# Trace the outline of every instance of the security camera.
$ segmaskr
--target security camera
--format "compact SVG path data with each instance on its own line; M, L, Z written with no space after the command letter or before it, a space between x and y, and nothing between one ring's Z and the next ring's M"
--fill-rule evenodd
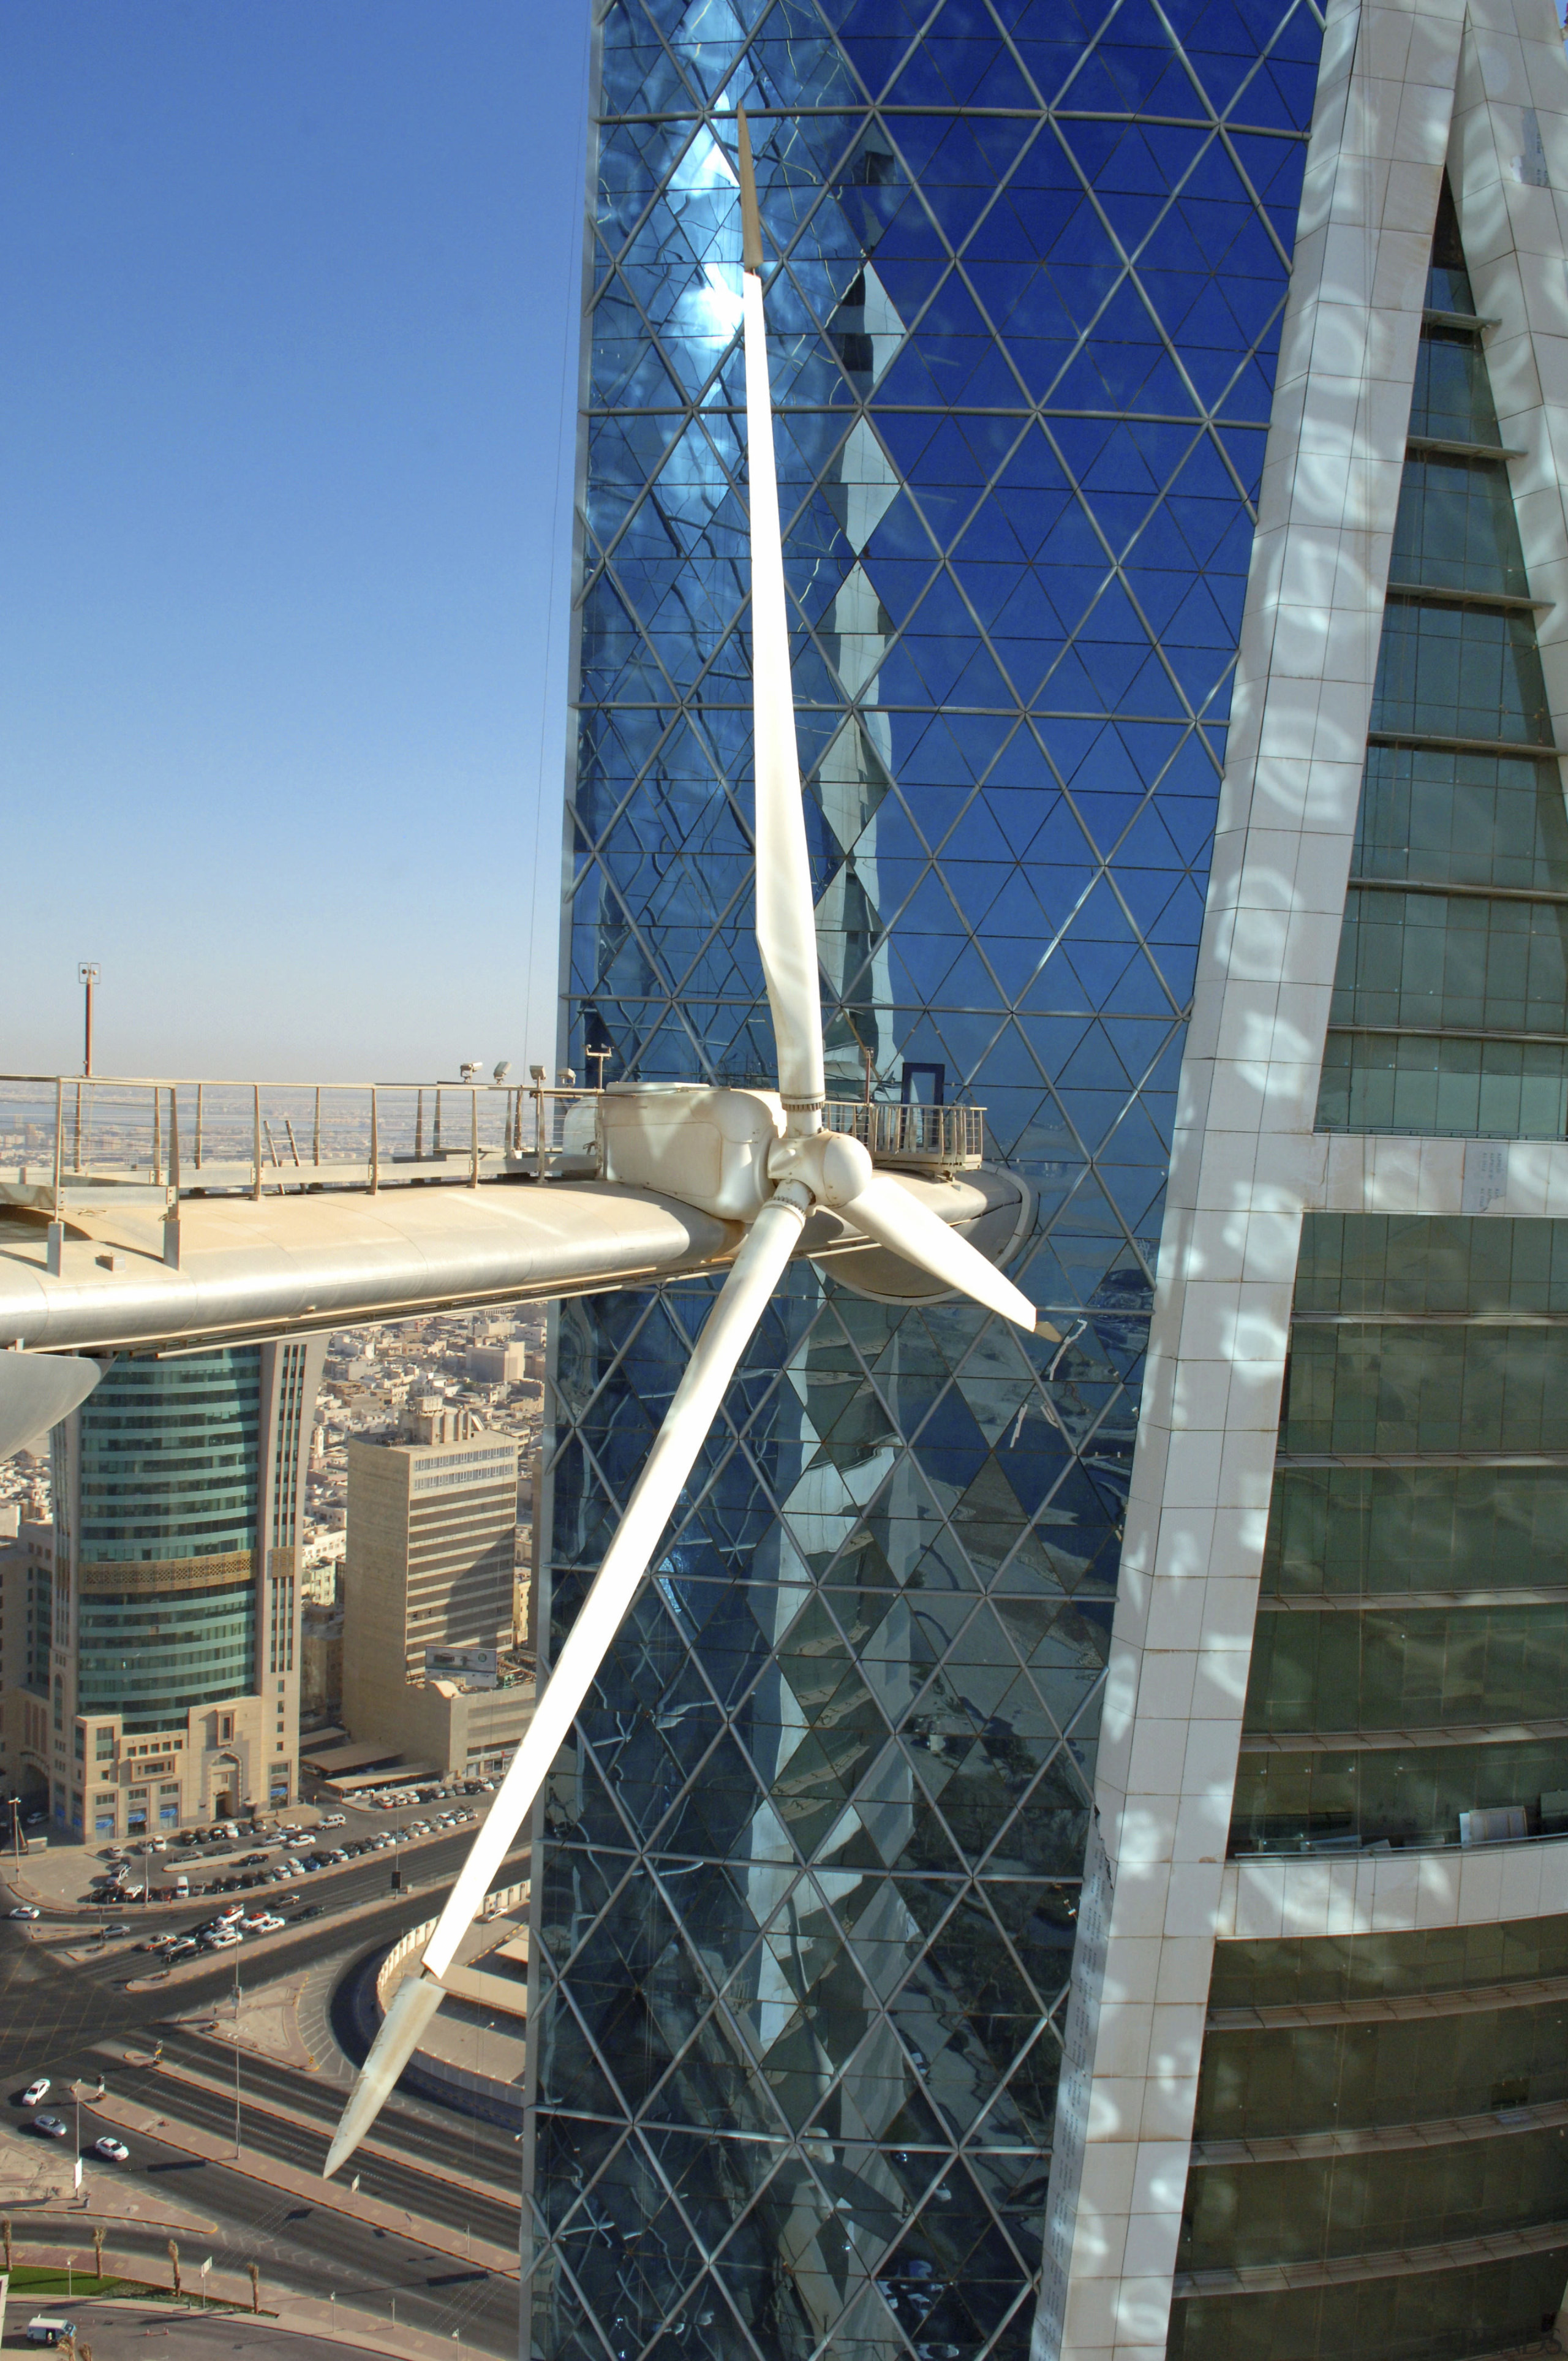
M498 1085L503 1084L510 1071L510 1060L502 1060L496 1064L493 1071L493 1082Z

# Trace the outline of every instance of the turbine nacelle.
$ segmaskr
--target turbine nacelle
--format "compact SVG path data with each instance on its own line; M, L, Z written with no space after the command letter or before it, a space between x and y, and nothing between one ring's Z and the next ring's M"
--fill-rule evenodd
M718 1218L750 1224L774 1192L768 1164L785 1130L782 1102L776 1093L679 1082L619 1082L609 1085L596 1108L602 1179L659 1191Z
M751 1224L785 1180L805 1184L818 1205L845 1212L874 1178L872 1159L859 1140L833 1131L791 1132L780 1094L772 1092L696 1084L654 1082L612 1084L598 1106L601 1176L608 1180L666 1193L717 1218Z

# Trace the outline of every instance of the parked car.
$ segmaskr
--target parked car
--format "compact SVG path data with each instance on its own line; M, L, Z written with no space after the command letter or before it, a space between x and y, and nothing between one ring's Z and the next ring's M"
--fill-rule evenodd
M90 2153L104 2160L119 2163L129 2162L129 2148L122 2142L109 2134L96 2139L92 2145Z
M27 2107L37 2107L49 2093L51 2087L50 2078L44 2076L37 2079L28 2085L22 2094L21 2103Z

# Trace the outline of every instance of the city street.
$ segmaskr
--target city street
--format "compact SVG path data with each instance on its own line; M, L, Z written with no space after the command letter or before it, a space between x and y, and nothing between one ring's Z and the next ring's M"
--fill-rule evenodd
M341 2361L350 2348L339 2342L227 2314L174 2313L166 2308L134 2303L90 2301L71 2304L68 2315L75 2322L81 2339L91 2344L95 2361L142 2361L142 2356L167 2355L170 2361L212 2361L212 2356L236 2355L254 2356L254 2361ZM5 2340L5 2349L24 2348L25 2312L14 2305L14 2319Z
M206 2246L181 2233L181 2252L192 2266L212 2251L215 2268L241 2271L255 2260L267 2286L351 2308L416 2328L479 2352L515 2353L517 2279L472 2258L472 2248L515 2254L519 2225L517 2144L504 2132L397 2093L356 2165L360 2191L334 2183L321 2200L269 2184L269 2172L317 2176L345 2093L342 2081L239 2050L241 2169L225 2160L235 2127L235 2047L168 2017L221 2014L238 1971L247 1987L330 1961L347 1969L431 1914L472 1838L468 1828L410 1850L420 1881L414 1892L389 1895L386 1853L312 1878L309 1899L326 1905L324 1917L191 1965L168 1983L125 1990L138 1960L121 1944L68 1961L24 1924L0 1924L0 2188L12 2158L17 2191L30 2184L42 2141L16 2099L33 2077L49 2074L58 2112L74 2126L73 2077L86 2092L105 2076L110 2116L117 2102L148 2111L157 2129L115 2128L132 2152L126 2166L88 2162L88 2209L6 2198L21 2259L29 2236L51 2246L75 2237L89 2257L93 2218L106 2222L110 2262L166 2282L169 2266L157 2209L170 2200L212 2226ZM110 2126L83 2097L82 2146ZM68 2184L72 2144L61 2141L57 2179ZM112 2220L113 2212L135 2201L142 2221ZM161 2038L166 2072L142 2061ZM189 2335L181 2322L159 2322L171 2341ZM526 1848L507 1863L510 1876L526 1873ZM211 1913L197 1903L177 1916L195 1920Z

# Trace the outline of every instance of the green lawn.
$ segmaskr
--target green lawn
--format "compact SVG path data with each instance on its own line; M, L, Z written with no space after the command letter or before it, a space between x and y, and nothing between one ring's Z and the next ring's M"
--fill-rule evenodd
M64 2269L52 2267L17 2265L11 2273L9 2286L11 2301L23 2297L65 2295L68 2291L68 2274ZM155 2294L160 2291L144 2282L106 2274L100 2279L90 2268L73 2270L69 2277L69 2293L81 2299L96 2296Z
M9 2276L10 2323L16 2325L16 2306L24 2303L32 2310L39 2300L85 2301L92 2298L122 2297L143 2301L173 2301L168 2281L155 2282L106 2273L100 2279L90 2267L68 2273L62 2268L18 2264ZM203 2309L200 2278L192 2271L187 2275L181 2299L184 2307ZM249 2314L249 2301L211 2298L206 2310ZM274 2317L264 2305L263 2317Z

